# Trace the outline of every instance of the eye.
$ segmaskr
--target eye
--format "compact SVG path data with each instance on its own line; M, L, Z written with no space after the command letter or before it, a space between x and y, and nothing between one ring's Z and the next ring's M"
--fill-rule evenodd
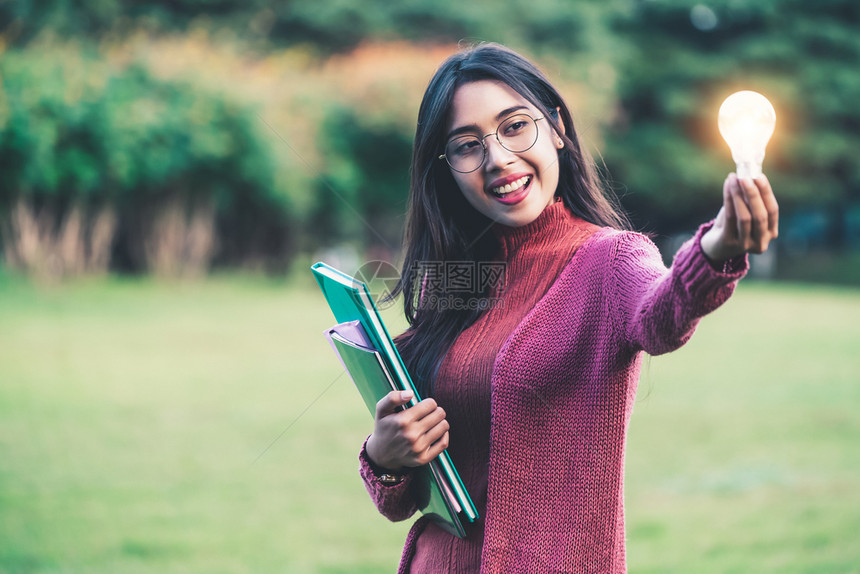
M449 146L452 155L459 156L467 156L477 152L482 148L480 141L476 138L461 138L450 143Z
M516 117L505 124L503 134L508 137L517 135L524 131L528 126L530 119L523 117Z

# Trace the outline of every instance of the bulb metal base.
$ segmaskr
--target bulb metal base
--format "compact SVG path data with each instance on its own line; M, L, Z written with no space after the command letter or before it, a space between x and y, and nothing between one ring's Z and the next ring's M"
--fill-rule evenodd
M763 175L761 163L749 162L741 162L736 164L736 171L737 177L742 179L745 178L755 179L760 177Z

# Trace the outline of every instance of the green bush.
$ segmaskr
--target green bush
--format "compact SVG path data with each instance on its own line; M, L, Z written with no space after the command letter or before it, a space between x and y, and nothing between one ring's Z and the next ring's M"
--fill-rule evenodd
M334 104L328 111L321 127L320 145L327 152L324 171L317 180L317 200L312 218L315 223L311 230L319 243L363 237L365 244L387 245L392 248L400 243L402 218L405 211L409 185L408 166L411 158L412 144L411 127L402 126L395 121L381 121L354 107Z
M122 265L172 274L205 271L220 251L227 260L255 255L265 259L272 246L289 238L288 197L275 189L275 159L253 110L216 92L189 83L160 80L138 62L117 63L100 56L93 48L76 45L38 46L7 52L0 61L3 82L0 94L0 216L7 259L23 267L44 267L71 238L63 233L74 210L84 214L78 233L86 237L97 213L109 208L118 219L115 249ZM26 220L41 227L34 232L43 244L35 261L28 264L25 244ZM91 248L85 238L77 243L85 251Z
M607 163L614 176L635 192L624 202L639 214L648 213L650 226L670 231L714 214L721 201L720 184L724 175L735 168L728 149L717 131L717 112L723 99L736 90L751 89L767 95L776 108L777 124L764 164L784 211L809 208L811 204L841 210L860 199L860 165L853 159L860 142L860 111L850 103L860 99L860 77L855 70L860 53L860 37L855 32L860 22L860 3L843 0L816 2L770 0L705 5L695 0L677 0L670 2L643 2L615 19L616 34L633 48L621 62L618 92L621 113L615 126L608 131Z

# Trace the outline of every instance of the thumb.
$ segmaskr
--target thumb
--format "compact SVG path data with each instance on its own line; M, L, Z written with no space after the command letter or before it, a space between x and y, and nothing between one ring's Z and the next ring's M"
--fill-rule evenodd
M376 418L379 419L383 417L396 412L401 407L407 404L413 398L414 394L412 391L391 391L378 402L376 408Z

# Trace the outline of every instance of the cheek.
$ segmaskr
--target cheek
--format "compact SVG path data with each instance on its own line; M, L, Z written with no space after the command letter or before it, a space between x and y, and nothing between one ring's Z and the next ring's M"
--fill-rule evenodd
M551 144L540 151L542 160L541 165L542 180L544 184L554 188L557 186L559 178L559 158L558 149Z
M460 191L467 200L474 205L474 202L480 198L483 194L483 184L479 177L478 178L474 177L474 174L463 174L454 177L455 182Z

